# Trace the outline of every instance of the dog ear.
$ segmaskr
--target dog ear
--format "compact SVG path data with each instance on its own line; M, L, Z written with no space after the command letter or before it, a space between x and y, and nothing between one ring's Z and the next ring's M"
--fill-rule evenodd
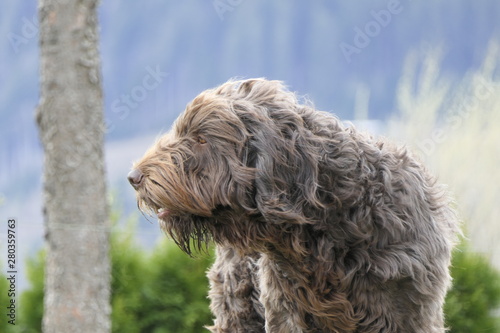
M323 206L318 197L318 165L319 160L318 147L314 145L313 138L308 136L307 130L300 124L302 120L297 113L290 111L275 111L273 118L255 124L249 144L249 153L248 160L249 166L255 167L255 184L254 199L258 210L264 217L268 221L276 223L285 223L302 224L315 222L315 213Z
M320 145L316 142L313 134L308 130L304 120L301 115L308 107L299 104L294 93L290 92L280 81L270 81L263 79L252 79L238 82L237 89L231 91L230 95L234 94L232 104L232 109L245 127L247 135L244 152L243 163L247 166L254 169L254 182L252 191L246 191L248 206L253 209L252 214L257 210L266 220L277 223L292 223L296 224L313 223L318 212L318 208L323 206L318 196L318 183L320 152Z

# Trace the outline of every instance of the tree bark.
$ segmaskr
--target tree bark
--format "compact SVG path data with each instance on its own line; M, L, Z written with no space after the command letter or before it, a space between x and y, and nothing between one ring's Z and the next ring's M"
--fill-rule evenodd
M57 332L109 332L111 328L110 315L110 298L109 224L103 151L104 129L100 65L98 49L98 25L96 9L98 0L39 0L39 7L41 65L40 100L37 112L37 120L45 153L44 180L44 207L47 253L45 284L43 331L48 333Z

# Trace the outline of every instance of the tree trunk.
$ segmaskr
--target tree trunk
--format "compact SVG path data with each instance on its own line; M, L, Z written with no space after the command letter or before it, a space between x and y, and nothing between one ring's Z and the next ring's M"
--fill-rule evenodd
M104 131L100 63L98 48L98 26L96 9L98 0L39 0L41 64L41 97L36 115L45 152L44 183L44 205L47 251L44 306L43 331L48 333L57 332L109 332L111 328L110 315L110 264L108 256L109 244L109 231L103 149Z

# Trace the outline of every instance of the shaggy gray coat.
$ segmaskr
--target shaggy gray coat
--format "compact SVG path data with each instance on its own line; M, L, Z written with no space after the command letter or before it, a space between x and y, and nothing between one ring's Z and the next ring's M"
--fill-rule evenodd
M395 332L436 333L444 331L442 306L450 280L449 272L450 254L458 227L445 192L421 164L403 147L394 145L385 140L377 140L346 127L333 115L315 110L312 106L304 105L278 81L253 79L242 81L230 81L217 88L203 92L189 104L170 132L158 140L128 176L137 191L139 207L158 216L162 228L188 253L210 241L217 243L217 260L209 272L211 309L216 317L211 332L262 332L285 333L319 332L358 333Z

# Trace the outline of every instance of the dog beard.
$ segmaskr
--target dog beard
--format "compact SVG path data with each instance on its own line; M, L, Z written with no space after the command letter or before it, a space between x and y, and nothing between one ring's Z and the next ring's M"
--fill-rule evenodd
M159 223L162 230L171 237L181 250L191 256L192 256L194 250L200 252L206 252L209 244L212 240L212 231L206 217L196 216L184 216L169 216L165 218L159 219Z

